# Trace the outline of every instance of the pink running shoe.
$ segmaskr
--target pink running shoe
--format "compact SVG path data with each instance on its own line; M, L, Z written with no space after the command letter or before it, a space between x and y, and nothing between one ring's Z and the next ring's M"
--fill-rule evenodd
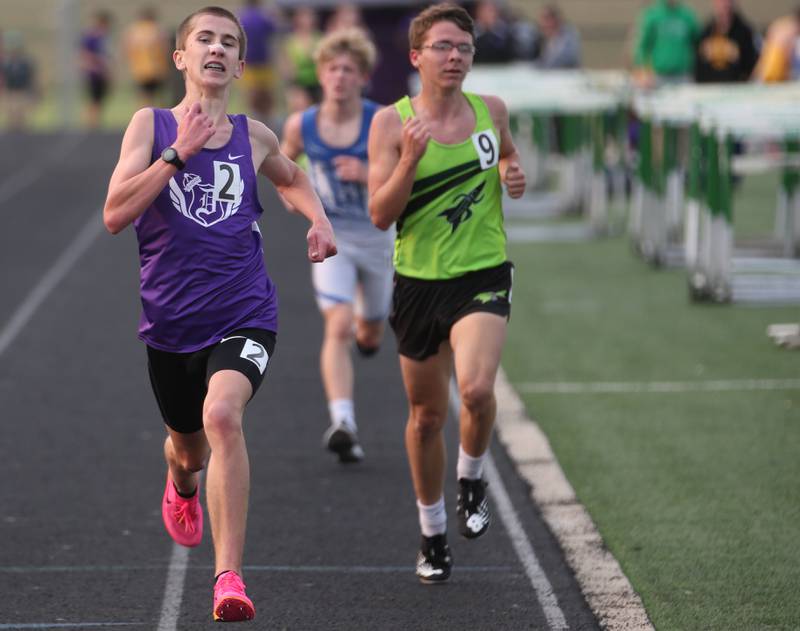
M167 481L162 503L162 516L167 531L175 542L186 547L195 547L201 542L203 531L203 512L199 500L200 489L199 484L195 495L191 498L184 498L179 495L169 475L167 475Z
M253 619L255 615L254 605L245 592L245 585L239 575L233 571L226 571L219 576L214 587L214 601L213 616L214 620L226 622L244 621Z

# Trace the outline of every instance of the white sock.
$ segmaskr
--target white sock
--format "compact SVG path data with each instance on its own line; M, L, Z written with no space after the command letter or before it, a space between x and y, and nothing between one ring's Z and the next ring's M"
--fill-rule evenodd
M354 407L352 399L334 399L328 403L331 420L334 425L343 424L353 430L357 429L354 414Z
M478 457L473 457L466 453L461 445L459 445L459 453L457 463L457 478L460 479L464 478L473 480L482 478L482 476L485 453Z
M446 515L444 497L442 496L437 502L431 505L425 505L417 501L417 505L419 514L419 520L422 534L427 537L446 533L446 527L447 519Z

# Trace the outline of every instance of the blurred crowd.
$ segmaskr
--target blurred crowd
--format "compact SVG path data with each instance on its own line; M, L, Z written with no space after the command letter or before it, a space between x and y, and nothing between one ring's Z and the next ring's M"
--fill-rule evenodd
M763 34L754 27L735 0L711 0L711 14L702 25L694 10L683 0L655 0L643 9L636 25L633 59L634 75L637 82L645 87L688 82L709 83L754 81L770 83L800 79L800 4L792 13L776 17Z
M314 47L326 32L357 25L370 35L379 51L378 65L365 95L380 103L390 103L409 91L408 80L412 72L407 53L407 29L411 18L423 3L388 5L377 8L348 2L324 10L296 3L283 8L260 0L242 0L237 11L248 37L246 72L240 83L250 114L265 121L305 108L321 96L314 61ZM786 81L800 78L800 5L790 14L776 17L763 31L753 26L734 0L711 0L711 13L703 24L685 0L650 0L632 27L630 63L636 82L644 88L679 82ZM146 7L128 24L117 24L111 11L98 11L84 29L75 47L85 98L84 121L89 128L100 125L110 91L132 81L139 106L168 105L181 99L183 83L171 60L174 26L163 24L155 7ZM513 12L506 1L480 0L462 3L474 16L476 32L475 65L523 62L544 69L581 68L581 34L556 3L540 3L532 20ZM21 34L10 31L0 34L0 98L7 127L24 127L39 93L36 67ZM128 67L125 77L114 76L122 61Z

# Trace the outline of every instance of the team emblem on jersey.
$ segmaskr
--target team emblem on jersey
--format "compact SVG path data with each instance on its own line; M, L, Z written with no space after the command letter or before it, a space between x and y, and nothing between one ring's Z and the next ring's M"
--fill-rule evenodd
M474 204L480 202L484 197L480 194L487 182L483 181L469 193L464 194L460 194L455 197L456 204L440 213L436 216L441 216L445 217L452 227L451 234L454 233L461 223L469 219L473 213L471 207Z
M228 218L237 212L241 204L244 184L241 178L238 164L218 161L214 161L214 181L210 183L204 182L200 176L192 173L184 173L180 185L174 177L169 180L170 197L175 208L186 217L205 227L209 227Z

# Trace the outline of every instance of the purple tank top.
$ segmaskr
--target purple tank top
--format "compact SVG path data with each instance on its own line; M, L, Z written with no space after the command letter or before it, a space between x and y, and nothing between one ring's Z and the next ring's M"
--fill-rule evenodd
M246 115L230 116L234 127L229 143L218 149L204 149L187 161L184 170L177 172L147 210L134 222L139 242L142 311L138 336L149 346L169 352L192 352L216 343L232 330L248 327L277 331L277 299L275 287L266 272L263 260L261 236L256 221L263 211L257 196L256 172L253 168ZM154 137L152 161L158 160L163 149L173 144L177 134L177 123L170 109L154 109Z

